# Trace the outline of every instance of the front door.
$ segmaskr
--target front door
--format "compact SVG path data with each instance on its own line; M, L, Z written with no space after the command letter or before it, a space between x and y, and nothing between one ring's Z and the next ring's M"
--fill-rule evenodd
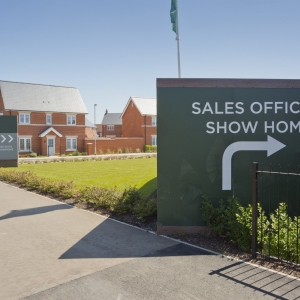
M53 138L48 138L47 141L47 150L48 156L56 155L55 154L55 139Z

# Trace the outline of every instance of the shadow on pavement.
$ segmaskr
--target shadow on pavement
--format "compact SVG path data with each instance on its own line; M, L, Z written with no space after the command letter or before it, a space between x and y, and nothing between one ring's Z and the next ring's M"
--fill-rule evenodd
M150 233L107 219L91 231L64 253L60 257L60 259L113 258L144 257L178 256L201 255L211 255L210 253L197 248L169 240L151 233Z
M59 210L72 209L73 207L65 205L66 204L59 204L57 205L44 206L42 207L33 208L18 210L13 210L9 213L5 215L1 216L0 215L0 220L1 220L18 217L23 217L33 215L41 214L51 212L57 210Z
M236 283L241 285L255 290L269 296L273 297L277 299L300 299L300 281L280 274L263 269L241 262L237 262L228 266L211 272L210 275L215 275L223 277Z

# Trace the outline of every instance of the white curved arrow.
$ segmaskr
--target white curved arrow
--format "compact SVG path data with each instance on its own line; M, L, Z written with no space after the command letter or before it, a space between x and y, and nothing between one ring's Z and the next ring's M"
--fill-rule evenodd
M0 142L2 143L7 139L2 135L0 136L4 139Z
M9 135L8 135L10 137L9 144L13 139L13 137Z
M268 135L267 137L267 141L251 141L245 142L247 141L236 142L228 146L224 152L222 160L222 190L231 190L231 176L232 178L231 163L233 154L238 151L267 151L267 157L287 146L273 138Z

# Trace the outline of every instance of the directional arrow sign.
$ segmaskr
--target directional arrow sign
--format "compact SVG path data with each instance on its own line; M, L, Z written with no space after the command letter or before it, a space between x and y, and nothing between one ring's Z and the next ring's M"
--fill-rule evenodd
M0 142L2 143L7 139L2 135L0 136L4 139Z
M267 141L257 141L245 142L247 141L236 142L228 146L224 152L222 160L222 190L231 190L231 172L232 174L231 165L232 157L235 152L240 151L267 151L267 157L287 146L273 138L268 135L267 137Z
M11 142L13 139L14 138L10 135L8 135L10 139L9 142L10 144Z

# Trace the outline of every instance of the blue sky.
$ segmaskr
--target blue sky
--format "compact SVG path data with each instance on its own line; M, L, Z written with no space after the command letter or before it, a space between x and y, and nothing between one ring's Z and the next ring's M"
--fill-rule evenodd
M130 96L149 97L156 97L156 78L177 78L177 52L175 34L171 29L170 14L171 0L53 0L49 1L35 0L0 0L0 29L0 80L78 87L90 115L89 119L93 121L93 106L97 102L97 124L101 121L106 108L111 112L121 112ZM182 78L259 78L300 79L300 74L300 0L178 0Z

